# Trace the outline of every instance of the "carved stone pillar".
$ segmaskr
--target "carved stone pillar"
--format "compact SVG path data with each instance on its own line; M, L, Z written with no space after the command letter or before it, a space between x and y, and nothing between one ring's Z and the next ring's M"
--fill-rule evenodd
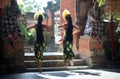
M91 1L89 0L76 0L76 21L79 27L82 27L80 28L84 30L85 24L86 24L87 16L88 11L91 5Z

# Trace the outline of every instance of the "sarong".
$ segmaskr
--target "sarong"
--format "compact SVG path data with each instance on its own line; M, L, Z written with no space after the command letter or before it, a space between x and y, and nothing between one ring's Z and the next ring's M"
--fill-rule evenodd
M42 62L43 58L43 53L45 46L45 42L39 43L36 42L36 39L34 42L34 50L35 56L38 62Z
M64 62L68 62L68 60L74 57L74 54L72 50L73 44L73 42L65 41L63 41L63 48L64 58Z

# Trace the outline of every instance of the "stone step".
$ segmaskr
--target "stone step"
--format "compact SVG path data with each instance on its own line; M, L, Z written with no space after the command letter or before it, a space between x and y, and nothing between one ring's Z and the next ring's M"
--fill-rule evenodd
M43 55L44 56L43 60L55 60L64 59L63 53L59 52L51 52L47 53L49 52L44 52ZM27 60L35 60L35 58L34 53L25 53L24 55L24 59ZM74 59L80 59L80 55L78 54L76 55L75 55Z
M49 52L47 51L51 52L55 52L58 51L59 47L59 44L47 44L44 50L44 52ZM34 51L34 46L29 47L31 46L27 47L25 45L24 50L26 52L30 52Z
M43 71L44 70L48 70L46 69L51 70L61 70L65 69L64 66L64 57L63 53L59 52L44 52L43 55L44 56L43 59L44 57L42 64ZM26 70L29 70L30 68L30 71L34 70L32 71L37 70L38 66L37 61L36 63L34 53L30 53L32 52L28 53L24 53L24 58L25 56L24 60L25 59L24 61ZM75 56L75 57L73 61L74 61L74 65L73 69L75 66L75 69L78 65L78 67L81 66L87 66L86 62L85 61L81 59L79 54L78 54L76 55Z
M33 52L34 51L34 47L24 47L24 52L29 53L29 52Z
M60 52L45 52L44 51L43 56L54 56L59 55L59 56L64 54ZM34 53L32 52L28 52L30 53L25 53L24 56L34 56Z
M57 52L48 52L50 53L44 52L43 55L44 56L43 60L49 60L50 58L50 60L63 59L63 53ZM34 53L25 53L24 57L25 55L25 60L35 60L35 58Z
M59 67L64 66L64 60L43 60L42 67ZM35 60L27 60L25 61L24 61L26 69L27 68L34 67L38 67L38 66ZM74 60L74 65L77 66L82 66L86 65L86 62L81 59L74 59L73 62Z
M89 69L91 67L87 66L68 66L67 68L64 66L60 67L43 67L41 68L43 72L44 71L53 71L66 70L72 70L85 69ZM26 68L26 72L40 72L38 71L39 69L37 67L35 68Z

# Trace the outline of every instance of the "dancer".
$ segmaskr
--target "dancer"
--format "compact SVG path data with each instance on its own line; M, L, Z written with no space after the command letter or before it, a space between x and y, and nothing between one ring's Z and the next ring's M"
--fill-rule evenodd
M73 62L74 54L72 50L73 44L73 27L77 28L77 29L79 28L75 27L72 23L72 20L70 12L66 9L65 11L64 9L62 16L63 14L63 17L66 22L67 23L61 26L59 26L59 28L63 28L64 32L63 40L59 40L63 42L63 48L64 58L65 66L67 67L70 62L71 67L72 66L75 64Z
M41 11L37 11L34 16L34 19L38 20L37 23L38 24L34 24L26 27L29 28L35 28L36 32L36 35L34 43L34 50L36 59L38 63L39 68L39 72L43 71L41 69L41 65L43 58L43 53L45 46L45 40L44 35L44 31L47 27L47 26L42 24L43 20L43 15L39 12Z

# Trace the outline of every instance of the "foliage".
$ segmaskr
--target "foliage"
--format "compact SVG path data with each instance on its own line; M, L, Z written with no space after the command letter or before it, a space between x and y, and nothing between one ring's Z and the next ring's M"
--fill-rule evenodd
M116 51L115 55L117 59L118 58L120 57L120 23L119 21L117 29L115 31L115 50L116 48L115 53Z
M33 41L35 34L35 29L33 28L34 29L30 29L28 32L29 40L32 39Z
M116 20L118 21L118 26L116 30L115 29L115 33L117 36L118 42L120 42L120 11L116 12L118 13L114 13L113 11L112 15L105 13L104 19L110 20L111 18L111 16ZM97 0L99 4L99 6L105 5L106 4L105 1L107 0ZM120 6L118 6L119 7L120 9Z
M23 12L27 12L36 11L33 9L37 9L38 8L39 9L40 8L42 3L37 2L34 0L23 0L23 2L18 4L21 11ZM54 1L50 1L47 3L47 7L44 7L44 11L46 9L48 9L54 12L55 11L59 10L60 6L60 0L52 0Z
M55 11L61 10L60 9L60 0L53 0L48 2L46 7L44 7L44 11L47 12L48 9L51 13L52 17L53 18L55 17L54 16ZM52 19L52 30L54 30L54 23L54 19L53 19ZM54 31L53 32L51 37L54 39Z
M33 42L35 34L35 30L33 29L27 30L25 21L24 20L20 20L22 21L19 21L19 25L21 30L22 35L26 36L25 37L25 40L29 43L30 43L32 39Z
M36 11L33 9L40 8L41 3L35 2L35 0L23 0L23 2L19 4L18 4L21 11L23 12L27 12Z
M46 7L44 7L44 10L48 9L52 11L53 11L53 13L58 10L60 9L60 0L53 0L55 1L50 1L48 2Z
M24 38L28 40L28 33L26 28L26 24L24 20L20 20L19 23L19 24L21 31L22 35L23 35L26 37Z
M97 0L97 1L99 4L99 6L105 5L105 1L107 0Z
M33 28L34 29L29 29L28 32L28 38L30 39L26 40L27 45L33 45L34 40L35 36L35 29Z
M112 15L114 19L119 20L120 20L120 7L119 2L117 5L117 2L115 2L112 4L111 2L109 5L113 6L112 5L114 6L115 4L116 3L116 8L117 6L119 10L116 12L113 11L112 14L106 14L105 12L105 18L109 20ZM99 7L100 6L106 5L106 0L97 0L97 2L99 3ZM108 5L109 4L107 4L107 5Z
M119 44L120 42L120 23L119 21L117 29L115 30L117 37Z

